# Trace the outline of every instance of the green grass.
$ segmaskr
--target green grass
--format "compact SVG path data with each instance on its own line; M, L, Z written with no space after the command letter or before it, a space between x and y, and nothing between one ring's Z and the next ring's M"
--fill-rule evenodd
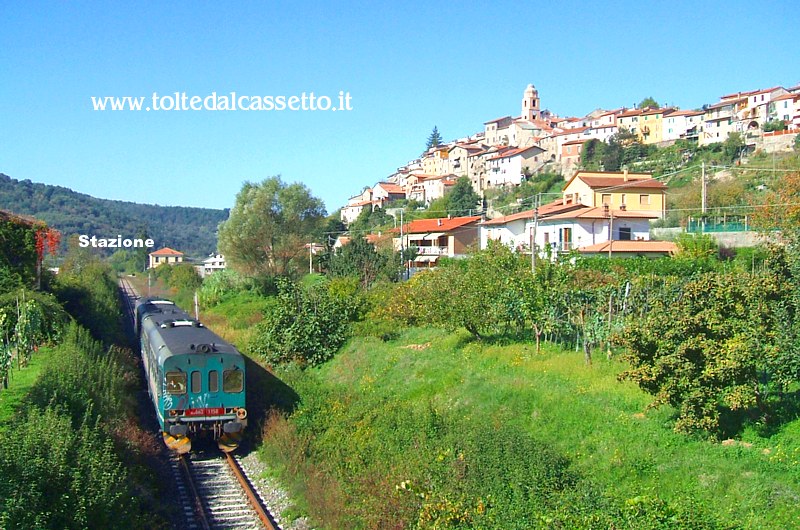
M27 366L19 370L15 366L11 370L9 376L9 389L0 389L0 430L17 416L17 412L24 401L28 393L33 386L36 380L49 360L51 351L49 348L42 348L36 354L35 352Z
M584 366L582 354L551 349L537 356L529 344L495 345L470 341L465 333L449 334L439 330L413 329L388 344L375 339L353 339L333 361L304 375L287 371L286 377L297 390L303 403L290 421L302 436L312 436L307 448L313 465L338 467L333 476L352 468L381 470L392 477L394 470L431 465L431 455L412 451L404 441L398 412L431 409L466 430L490 425L500 438L504 432L521 430L572 462L569 469L619 504L629 507L643 498L655 498L675 506L694 503L727 527L762 528L788 528L800 526L800 476L797 472L800 455L800 421L792 422L769 439L748 431L745 442L737 441L725 445L687 437L672 431L670 409L646 410L651 399L631 383L619 383L615 377L625 366L599 355L591 367ZM389 494L373 489L375 497Z

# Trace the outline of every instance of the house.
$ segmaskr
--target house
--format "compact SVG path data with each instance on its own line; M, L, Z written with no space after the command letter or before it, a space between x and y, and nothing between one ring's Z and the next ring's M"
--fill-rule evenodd
M577 209L545 216L539 221L534 238L537 248L544 249L549 247L555 252L566 252L611 241L649 240L650 221L659 218L658 212L630 211L624 208L614 209L604 206L593 207L582 205Z
M584 144L590 140L588 139L579 139L563 143L561 146L561 150L559 158L561 161L563 173L568 173L574 170L574 168L580 165L582 152Z
M441 256L454 257L464 257L470 247L478 245L480 230L478 224L482 220L480 216L414 220L402 227L402 237L395 238L394 242L395 250L413 247L417 248L417 256L412 265L418 267L433 266Z
M575 173L562 190L564 202L573 202L593 207L608 205L612 208L656 213L658 218L663 218L666 212L666 185L655 179L649 173L630 173L626 170L622 172L605 172L579 171Z
M428 205L433 201L444 196L444 195L449 188L455 185L456 181L455 175L411 175L406 184L411 186L406 190L407 199L415 200Z
M704 111L680 110L671 113L664 118L664 122L662 128L662 140L665 142L671 142L679 139L683 139L697 142L702 131Z
M490 240L499 241L520 252L530 252L532 240L541 254L546 249L554 254L576 250L611 241L642 241L649 240L650 221L659 217L653 212L629 211L625 209L612 210L606 207L592 207L560 199L551 203L539 207L537 211L531 210L481 223L481 245L484 249Z
M381 203L373 199L373 188L366 187L362 192L352 197L348 200L348 204L341 209L340 216L341 221L345 224L349 224L356 220L364 208L368 207L374 209L377 203L378 207Z
M661 144L663 141L663 121L664 117L669 115L677 109L669 107L665 108L650 108L644 109L638 117L639 126L637 134L643 144Z
M800 127L800 93L789 93L775 98L770 102L768 114L768 120L775 120L782 121L786 124L787 128L795 128Z
M525 177L525 170L532 171L545 161L543 156L544 150L536 145L522 148L513 147L502 149L485 159L486 175L486 187L499 187L509 185L519 185Z
M380 182L372 187L372 199L380 204L381 207L393 201L407 198L406 197L405 190L397 184L385 182Z
M155 268L162 264L166 263L172 265L183 262L184 253L167 247L164 247L149 254L149 268Z
M513 126L513 120L511 116L504 116L504 117L489 121L484 123L484 135L485 143L490 146L503 145L516 145L515 140Z
M539 207L538 212L533 209L481 222L480 248L486 248L490 240L500 242L515 250L522 251L526 249L529 253L534 219L538 213L538 219L543 219L549 215L571 211L581 208L581 204L575 203L565 204L562 198Z
M631 133L639 135L639 119L642 113L642 111L638 109L631 109L621 112L617 117L617 126L619 130L625 129Z
M202 272L201 276L204 277L214 273L215 271L225 270L226 266L225 257L221 254L216 253L214 254L210 254L208 258L204 259L202 263Z
M735 100L727 100L713 105L707 106L703 118L703 131L699 138L699 145L706 145L714 143L724 142L733 130Z

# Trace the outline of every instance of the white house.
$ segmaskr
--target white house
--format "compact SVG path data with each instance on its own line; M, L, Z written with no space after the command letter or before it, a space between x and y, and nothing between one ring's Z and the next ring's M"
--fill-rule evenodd
M662 141L674 141L680 139L698 140L700 132L702 131L704 111L681 110L670 113L663 117L662 133Z
M203 260L202 271L203 269L202 276L204 277L214 273L215 271L225 270L226 264L224 255L215 253L209 255L209 257Z
M507 185L518 185L522 182L524 175L524 169L532 170L538 165L544 162L543 156L544 150L536 145L522 148L507 148L499 151L485 160L486 172L486 187L497 187Z
M657 213L640 211L614 210L602 207L592 207L573 202L567 203L559 200L539 208L538 221L534 222L534 210L528 211L481 223L481 247L485 248L490 240L497 240L518 251L530 252L530 243L532 239L541 253L546 247L555 253L572 251L610 241L649 241L650 221L659 217Z

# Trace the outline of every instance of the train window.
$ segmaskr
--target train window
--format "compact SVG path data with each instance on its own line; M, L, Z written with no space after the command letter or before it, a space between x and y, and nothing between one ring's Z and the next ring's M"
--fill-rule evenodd
M243 388L243 372L240 370L225 370L223 373L223 391L229 393L235 393L242 392Z
M193 371L191 374L191 392L196 394L201 392L201 376L202 378L201 372L197 371Z
M218 371L212 369L209 373L209 380L208 382L209 392L218 392L219 388L218 389L219 384L218 377Z
M169 394L178 395L186 393L186 384L187 380L185 372L168 372L166 375L166 389Z

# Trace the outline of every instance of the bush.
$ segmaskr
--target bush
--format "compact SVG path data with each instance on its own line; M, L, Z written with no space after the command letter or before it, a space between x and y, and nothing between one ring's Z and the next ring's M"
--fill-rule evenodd
M265 315L264 321L259 324L255 336L250 345L250 350L266 361L272 363L297 362L303 366L319 364L331 358L346 340L348 332L348 316L351 310L343 300L333 295L325 284L320 284L304 289L287 280L278 280L279 293L276 302Z

